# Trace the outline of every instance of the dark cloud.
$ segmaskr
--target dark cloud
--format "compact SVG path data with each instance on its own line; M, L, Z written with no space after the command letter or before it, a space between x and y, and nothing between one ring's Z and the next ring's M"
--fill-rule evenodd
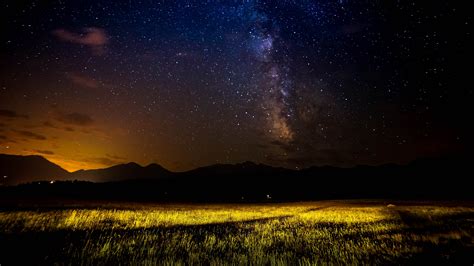
M66 131L73 132L75 131L75 129L71 127L67 126L65 127L61 127L57 126L51 122L49 121L47 121L43 123L44 128L45 127L57 129L62 129Z
M126 159L125 157L117 156L119 155L114 155L106 154L107 157L112 159L122 161L126 160Z
M45 121L43 124L43 126L47 127L56 128L56 126L50 122L49 121Z
M30 139L39 140L44 140L48 139L44 136L30 131L22 130L17 130L16 133L23 137L26 137Z
M109 42L109 38L105 30L101 28L89 27L90 28L85 28L80 32L73 32L62 28L52 31L52 34L62 41L72 43L79 44L87 46L92 49L93 52L97 54L102 54L104 50L104 46Z
M15 141L11 141L8 137L4 135L0 135L0 144L5 144L10 142L14 142Z
M70 73L72 74L68 74L67 76L73 83L82 87L93 89L95 89L99 88L101 84L96 80L90 77L83 75L75 73Z
M0 142L1 144L14 143L18 143L18 142L12 139L11 140L11 136L5 135L1 134L3 135L0 135Z
M91 125L95 122L94 121L90 116L86 114L79 113L73 112L75 113L67 113L59 114L57 118L57 120L65 124L81 126L87 126Z
M117 156L112 156L107 154L106 156L102 157L95 157L87 158L84 160L85 162L94 163L100 164L106 166L111 166L119 164L124 162L124 158Z
M54 152L47 150L33 150L34 152L46 155L54 155Z
M97 157L99 158L94 158L94 162L95 161L101 164L106 165L114 165L118 163L118 161L105 157Z
M0 109L0 117L13 118L30 118L26 115L20 114L19 115L16 111L4 109Z

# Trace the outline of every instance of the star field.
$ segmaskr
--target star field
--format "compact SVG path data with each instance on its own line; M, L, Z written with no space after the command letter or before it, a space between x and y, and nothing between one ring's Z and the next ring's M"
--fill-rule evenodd
M322 165L348 166L362 164L403 163L419 158L465 152L471 141L471 127L466 119L473 93L468 73L472 50L471 17L466 4L435 1L424 3L413 1L267 1L245 0L240 1L7 1L2 3L0 50L0 153L25 154L40 154L69 170L104 167L130 161L146 164L156 162L172 170L185 170L209 164L249 161L294 168Z

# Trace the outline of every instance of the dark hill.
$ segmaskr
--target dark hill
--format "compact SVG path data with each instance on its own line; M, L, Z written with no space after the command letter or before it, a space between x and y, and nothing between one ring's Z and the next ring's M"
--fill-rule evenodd
M69 179L74 180L88 181L97 182L114 182L128 180L157 179L155 178L166 178L171 176L171 172L160 166L156 164L151 164L145 167L143 167L135 163L128 163L126 164L122 164L103 169L81 170L74 172L69 175Z
M35 195L77 198L106 199L186 201L301 200L345 198L407 198L411 199L432 198L454 199L474 197L471 191L472 170L470 157L453 157L421 159L406 165L387 164L379 166L358 166L350 168L326 167L312 167L301 170L293 170L248 162L236 164L220 164L203 167L181 173L171 172L156 164L143 167L135 163L122 164L103 169L85 170L69 173L39 156L0 156L1 172L13 180L9 185L40 180L75 180L101 182L103 183L76 182L36 183L8 188L4 187L0 194L7 195Z
M0 154L0 184L5 185L14 185L22 183L44 180L66 180L69 173L59 166L51 162L40 156L33 155L29 156L10 155L4 154Z

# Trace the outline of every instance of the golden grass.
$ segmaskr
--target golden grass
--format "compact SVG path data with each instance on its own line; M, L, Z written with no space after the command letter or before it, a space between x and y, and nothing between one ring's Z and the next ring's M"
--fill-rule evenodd
M65 235L66 241L56 244L62 247L61 254L55 262L65 260L87 263L128 263L137 262L152 264L160 262L181 263L279 264L296 263L302 264L335 263L382 263L403 261L426 251L428 245L439 245L443 241L472 242L472 222L464 217L474 215L474 209L462 207L447 207L417 206L388 208L384 205L364 206L352 206L335 202L294 204L226 205L170 205L145 207L130 209L116 208L74 209L34 211L16 211L0 212L0 227L2 234L7 236L24 235L33 235L38 232Z

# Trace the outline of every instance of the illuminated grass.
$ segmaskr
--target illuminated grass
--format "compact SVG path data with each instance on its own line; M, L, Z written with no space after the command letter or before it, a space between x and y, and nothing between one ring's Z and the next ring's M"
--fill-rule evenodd
M175 205L140 207L117 206L108 208L50 210L36 211L16 211L0 212L1 245L3 250L20 246L51 245L38 253L38 260L51 263L64 261L88 264L105 263L131 263L136 262L152 264L160 262L198 263L277 264L300 263L394 263L418 259L448 259L452 256L472 259L472 241L474 208L417 206L388 208L384 205L362 206L345 204L338 202L317 203L245 205Z

